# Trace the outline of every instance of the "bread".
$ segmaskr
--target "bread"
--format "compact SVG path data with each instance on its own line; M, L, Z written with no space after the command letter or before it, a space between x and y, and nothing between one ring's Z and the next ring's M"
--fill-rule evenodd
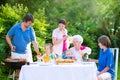
M74 63L74 60L70 59L57 59L56 62L56 64L63 63Z
M26 59L20 58L22 59L12 58L6 58L5 61L8 62L26 62Z

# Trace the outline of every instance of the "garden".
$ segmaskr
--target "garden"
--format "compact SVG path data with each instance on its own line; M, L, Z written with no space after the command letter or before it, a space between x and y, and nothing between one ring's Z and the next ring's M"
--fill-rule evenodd
M10 28L15 24L22 21L23 16L27 13L29 13L33 14L34 18L34 22L32 25L33 29L34 28L37 39L38 45L39 43L39 48L40 52L44 54L45 53L44 48L45 43L52 43L52 31L56 28L58 27L58 20L63 18L67 20L67 25L68 35L71 36L77 34L81 35L84 39L83 45L85 45L89 46L92 50L90 57L91 58L97 59L99 54L99 48L97 40L99 36L104 35L110 36L109 37L112 43L111 47L114 48L120 48L120 1L118 0L1 0L0 3L0 80L7 80L6 76L8 75L9 68L5 66L4 65L2 62L5 58L10 57L10 48L5 39L7 33ZM33 60L36 61L37 60L35 51L34 50L32 46L32 48ZM118 73L119 75L120 73L120 63L118 69ZM118 75L118 79L116 80L120 80L120 76ZM118 62L119 63L120 61L120 57Z

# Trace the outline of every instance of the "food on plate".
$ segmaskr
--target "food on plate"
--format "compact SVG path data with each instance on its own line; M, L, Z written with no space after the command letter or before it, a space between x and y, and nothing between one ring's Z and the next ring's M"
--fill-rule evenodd
M63 63L74 63L75 61L71 59L57 59L56 62L56 64Z
M22 59L12 58L6 58L5 61L10 62L26 62L26 59L20 58Z

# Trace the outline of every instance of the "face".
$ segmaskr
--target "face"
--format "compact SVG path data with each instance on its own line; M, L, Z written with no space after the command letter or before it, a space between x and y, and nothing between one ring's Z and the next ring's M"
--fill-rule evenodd
M103 49L104 48L104 44L103 46L99 41L98 43L99 47Z
M59 23L59 28L60 30L64 30L65 29L65 25L61 23Z
M45 50L47 55L50 55L52 52L52 48L51 50L50 46L45 46Z
M24 23L25 27L27 28L34 22L30 21L28 21Z
M49 56L50 52L50 47L48 46L45 47L46 54L48 54Z
M76 41L74 38L73 43L74 47L79 49L81 45L81 42L80 41Z
M71 51L67 51L66 53L66 57L67 55L68 57L72 55Z

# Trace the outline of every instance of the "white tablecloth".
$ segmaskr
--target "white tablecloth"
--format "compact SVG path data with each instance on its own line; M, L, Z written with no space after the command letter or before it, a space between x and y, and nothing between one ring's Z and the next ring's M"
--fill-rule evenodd
M36 64L24 65L21 69L19 77L19 80L97 80L96 71L97 68L96 67L95 63L91 62L89 63L74 64L70 65L62 65L64 64L60 65L42 65Z

